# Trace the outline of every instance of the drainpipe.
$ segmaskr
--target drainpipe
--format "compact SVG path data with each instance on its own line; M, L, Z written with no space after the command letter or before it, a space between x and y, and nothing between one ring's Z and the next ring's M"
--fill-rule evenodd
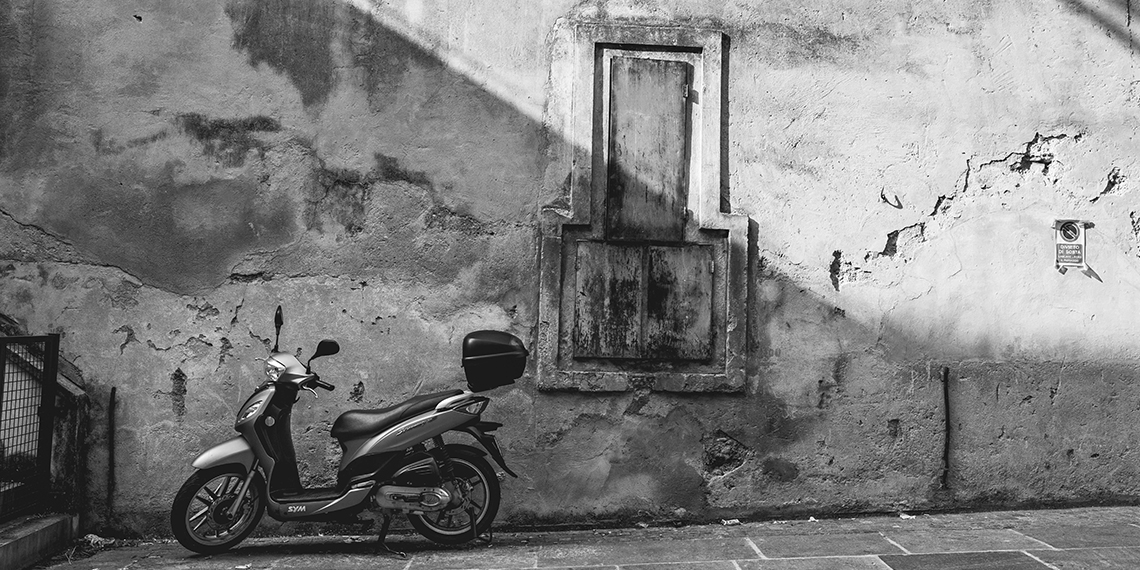
M950 458L951 441L950 443L951 415L949 385L949 368L944 366L942 369L942 385L944 420L944 439L941 478L941 483L940 488L944 490L948 488L949 484Z
M115 469L115 434L116 430L115 421L115 415L117 387L112 387L108 407L108 470L106 495L107 515L108 523L110 523L114 516Z

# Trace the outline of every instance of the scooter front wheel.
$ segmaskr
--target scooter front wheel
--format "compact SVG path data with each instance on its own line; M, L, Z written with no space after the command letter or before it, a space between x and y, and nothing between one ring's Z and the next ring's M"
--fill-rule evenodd
M239 493L246 474L238 465L225 465L197 471L182 485L175 498L171 512L171 528L176 539L187 549L204 554L211 554L228 550L246 538L258 524L265 510L263 495L264 486L259 475L255 477L239 507L231 517L230 511Z
M416 515L408 515L409 521L422 536L441 544L460 544L473 539L472 524L477 528L476 536L489 530L499 508L500 500L500 486L496 473L478 450L462 445L452 445L447 447L451 461L454 478L443 485L453 494L453 500L444 510Z

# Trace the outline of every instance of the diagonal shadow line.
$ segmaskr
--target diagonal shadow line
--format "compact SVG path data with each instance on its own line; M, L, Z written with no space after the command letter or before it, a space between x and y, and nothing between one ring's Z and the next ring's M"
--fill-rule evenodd
M1131 29L1132 13L1132 0L1108 0L1112 3L1123 9L1125 13L1122 25L1119 16L1105 12L1091 6L1082 0L1061 0L1069 8L1092 20L1109 31L1110 35L1127 47L1131 53L1135 53L1138 43Z

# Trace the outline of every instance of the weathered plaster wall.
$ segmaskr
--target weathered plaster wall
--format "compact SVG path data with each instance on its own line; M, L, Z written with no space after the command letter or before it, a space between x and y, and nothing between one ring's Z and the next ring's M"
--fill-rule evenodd
M1127 421L1140 405L1140 357L1133 345L1140 261L1137 197L1140 87L1130 1L868 2L535 2L234 0L213 2L68 3L0 0L0 310L30 330L62 332L64 353L82 370L91 400L88 513L94 526L128 532L156 532L194 454L229 435L236 406L258 381L277 303L285 305L284 345L307 353L324 336L342 341L342 353L319 364L338 392L300 404L294 420L305 481L330 482L337 449L326 432L340 410L394 404L406 396L458 385L458 341L467 330L498 327L536 341L538 211L546 204L565 206L568 167L550 150L566 143L556 113L560 30L572 19L714 27L728 35L727 203L750 218L748 382L744 395L539 392L528 378L497 395L487 417L506 422L500 438L521 479L505 481L502 520L517 523L635 518L664 519L1136 499L1136 438ZM1052 269L1052 220L1061 216L1091 220L1090 262L1103 281ZM941 370L951 369L952 450L947 489L940 488L943 434ZM116 488L107 505L107 401L112 386L118 389Z

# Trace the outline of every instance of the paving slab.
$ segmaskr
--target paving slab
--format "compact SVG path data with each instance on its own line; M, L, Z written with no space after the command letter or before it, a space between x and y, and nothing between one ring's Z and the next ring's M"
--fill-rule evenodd
M1135 570L1140 567L1140 548L1121 547L1117 548L1098 548L1055 551L1037 551L1030 553L1059 570L1082 570L1091 568L1104 569L1122 569Z
M853 533L822 535L794 535L749 537L766 558L780 558L822 556L855 556L904 553L901 549L890 542L879 532L872 533Z
M616 543L612 542L602 542L594 544L543 546L537 555L537 568L576 566L625 565L676 561L699 562L725 561L758 558L757 554L744 538L729 538L725 539L701 539L640 541Z
M732 561L712 561L710 562L665 562L645 564L619 565L618 570L726 570L736 570L736 567ZM588 570L597 570L595 567Z
M879 558L892 570L1048 570L1048 566L1021 552L971 552L967 553L956 553L883 556Z
M1047 549L1048 545L1010 529L954 530L953 529L930 531L900 531L888 530L883 533L886 538L912 554L921 554L955 552L970 552L989 551Z
M1127 524L1114 524L1110 525L1085 526L1071 525L1054 525L1016 529L1021 533L1043 542L1055 548L1061 549L1068 548L1083 548L1113 546L1140 546L1140 528Z
M57 570L282 570L324 568L347 570L790 570L964 570L977 568L1023 570L1072 570L1078 568L1140 569L1140 529L1130 523L1140 520L1140 507L1005 512L870 516L860 518L788 520L692 526L496 533L493 545L476 544L451 547L434 544L410 532L393 533L388 544L409 554L407 559L376 551L376 536L285 536L254 538L227 553L211 556L195 555L171 540L121 541L89 558L65 561L61 556L39 567Z
M738 561L738 565L741 570L889 570L888 566L875 556L862 556L858 557L791 558Z

